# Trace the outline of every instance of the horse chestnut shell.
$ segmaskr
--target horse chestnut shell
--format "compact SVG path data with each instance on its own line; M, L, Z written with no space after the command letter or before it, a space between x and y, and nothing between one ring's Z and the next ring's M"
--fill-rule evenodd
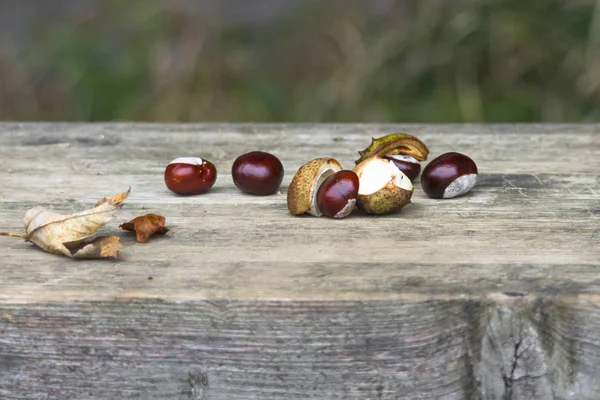
M415 158L409 155L401 154L396 154L392 155L385 155L384 158L388 159L394 163L411 181L414 181L419 174L421 170L421 165L419 161Z
M196 157L181 157L174 160L168 165L165 171L164 176L165 183L168 188L175 193L181 195L196 195L208 191L215 183L217 176L216 167L209 161Z
M336 160L332 158L316 158L300 167L297 171L289 185L287 195L287 203L289 212L293 215L301 215L307 213L311 215L319 217L323 214L319 208L316 199L318 190L324 180L331 175L342 170L341 164Z
M478 171L476 165L472 159L465 155L454 152L450 152L441 155L430 162L425 168L421 176L421 184L424 191L429 197L436 198L451 198L463 195L470 191L476 185Z
M242 155L237 158L233 164L232 169L232 176L234 184L242 191L250 194L261 195L268 195L274 193L280 186L284 176L284 169L280 160L275 156L269 153L260 151L254 151Z
M328 176L321 184L318 189L316 199L318 207L325 216L335 218L341 218L345 217L351 213L355 207L359 186L359 178L355 172L348 170L342 170L332 175Z
M379 215L391 213L399 211L408 204L410 204L414 189L412 182L408 178L391 160L376 156L372 156L360 162L354 169L359 179L359 190L357 198L357 206L367 213Z

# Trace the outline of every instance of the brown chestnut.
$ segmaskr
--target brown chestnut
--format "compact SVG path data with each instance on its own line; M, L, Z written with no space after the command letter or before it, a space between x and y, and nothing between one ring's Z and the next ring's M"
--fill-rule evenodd
M421 176L421 184L424 191L429 197L436 198L451 198L463 195L470 191L476 185L478 171L476 165L472 159L465 155L454 152L450 152L441 155L433 160L425 167Z
M260 151L254 151L242 155L237 158L233 164L232 169L232 176L234 184L242 191L250 194L261 195L268 195L274 193L280 187L284 174L284 169L280 160L275 156L269 153Z
M215 183L217 176L216 167L209 161L196 157L182 157L174 160L168 165L165 171L164 176L165 183L168 188L175 193L181 195L196 195L208 191Z
M419 161L415 158L409 155L403 154L390 154L383 157L388 159L394 163L411 181L414 181L419 174L421 170L421 165Z
M335 218L341 218L345 217L351 213L355 206L359 188L359 178L355 172L348 170L341 170L327 177L321 184L318 189L316 199L318 207L324 216Z
M290 183L287 192L287 203L289 212L293 215L302 215L307 213L318 217L323 215L318 207L316 199L318 190L323 181L329 176L343 169L341 165L336 159L323 157L325 158L317 158L310 161L299 168Z

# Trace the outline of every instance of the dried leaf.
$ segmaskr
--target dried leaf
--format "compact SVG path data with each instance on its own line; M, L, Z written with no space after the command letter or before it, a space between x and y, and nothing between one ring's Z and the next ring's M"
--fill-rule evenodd
M102 237L98 237L89 242L84 241L82 242L63 243L69 249L75 258L102 258L117 257L121 246L118 236L104 236Z
M3 235L20 237L35 244L42 249L48 252L75 258L93 258L116 257L120 248L119 238L114 236L106 237L99 237L90 242L84 240L93 235L104 225L111 220L113 216L122 206L123 201L128 197L130 190L127 191L109 198L103 198L93 208L74 214L64 215L39 207L32 208L26 214L24 220L26 235L10 233L1 233Z
M394 133L376 139L372 137L372 143L364 150L358 152L360 157L356 162L357 165L365 159L375 155L382 157L386 155L404 154L409 155L420 161L426 160L429 152L427 146L416 137L402 133Z
M135 218L128 222L124 223L120 226L121 229L129 231L135 231L137 240L139 242L145 243L149 238L149 237L155 233L164 234L170 230L165 226L166 217L154 214L147 214Z

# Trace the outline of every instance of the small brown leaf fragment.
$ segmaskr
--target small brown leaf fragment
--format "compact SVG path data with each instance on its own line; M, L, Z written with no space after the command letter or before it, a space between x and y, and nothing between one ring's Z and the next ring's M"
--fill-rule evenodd
M169 231L169 228L165 227L166 217L154 214L147 214L135 218L130 221L120 225L121 229L129 231L135 231L137 241L144 243L148 240L150 236L156 233L164 234Z

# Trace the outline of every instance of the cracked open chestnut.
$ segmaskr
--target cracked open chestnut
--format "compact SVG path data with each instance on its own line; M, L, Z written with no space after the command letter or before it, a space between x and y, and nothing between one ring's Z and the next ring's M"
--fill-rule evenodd
M250 194L261 195L268 195L277 191L284 177L284 169L280 160L275 156L269 153L260 151L254 151L242 155L237 158L233 164L232 169L232 176L234 184L242 191Z
M198 157L181 157L173 160L165 169L164 178L167 188L179 195L194 195L203 193L209 190L215 183L217 176L216 168L213 163Z
M355 172L348 170L341 170L327 177L321 184L318 189L316 199L318 207L325 216L333 218L343 218L350 214L355 208L359 187L359 179Z
M441 155L433 160L425 167L421 176L421 184L424 191L429 197L436 198L451 198L463 195L469 192L475 185L477 181L478 170L474 161L467 156L456 152L450 152Z
M411 203L411 199L414 189L413 185L406 175L389 159L373 156L364 160L353 169L359 179L359 190L357 198L357 206L369 214L386 214L399 211L406 205Z
M288 211L293 215L309 214L317 217L323 215L322 211L319 208L317 200L317 193L319 188L326 178L342 170L341 164L336 160L332 158L318 158L312 160L299 168L288 187L287 198Z

